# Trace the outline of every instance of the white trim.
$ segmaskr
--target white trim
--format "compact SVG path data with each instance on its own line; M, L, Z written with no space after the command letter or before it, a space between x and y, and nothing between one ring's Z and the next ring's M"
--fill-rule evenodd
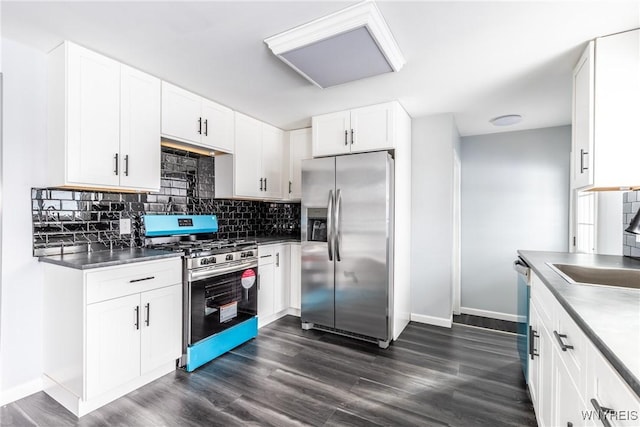
M518 315L505 313L478 309L466 307L461 307L461 313L466 314L478 316L507 321L516 322L518 321Z
M443 318L419 314L411 313L410 320L419 323L451 328L452 324L452 318Z
M43 382L41 377L37 379L33 380L3 391L0 394L0 406L13 402L43 390Z

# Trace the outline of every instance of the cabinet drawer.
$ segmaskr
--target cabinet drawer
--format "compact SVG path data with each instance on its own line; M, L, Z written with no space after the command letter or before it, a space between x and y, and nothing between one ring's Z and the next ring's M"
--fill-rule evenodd
M274 263L275 257L276 247L274 244L269 246L262 246L258 248L259 265L265 265Z
M86 275L86 303L88 304L132 294L167 286L182 283L182 263L179 257L154 261L137 263L89 272Z
M588 357L587 377L588 381L585 401L588 410L596 411L592 399L601 407L612 409L614 411L607 418L612 426L640 426L640 399L594 346L590 342L587 349ZM603 425L596 419L595 426Z
M558 304L556 299L548 288L536 274L532 273L531 278L531 298L535 304L542 323L549 331L553 331L555 314L554 312L555 308Z
M564 309L558 304L556 311L557 318L556 327L553 332L554 336L554 344L562 362L566 366L568 374L578 388L581 394L584 395L586 386L586 365L587 353L586 349L587 343L587 339L582 331ZM562 350L561 341L564 345L565 351Z

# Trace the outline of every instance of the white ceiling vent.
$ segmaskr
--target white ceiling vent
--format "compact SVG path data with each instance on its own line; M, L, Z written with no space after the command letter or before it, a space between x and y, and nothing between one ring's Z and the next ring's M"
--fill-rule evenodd
M373 1L366 1L340 11L294 28L264 40L273 53L307 79L319 87L324 88L389 72L398 71L404 66L405 60L378 8Z

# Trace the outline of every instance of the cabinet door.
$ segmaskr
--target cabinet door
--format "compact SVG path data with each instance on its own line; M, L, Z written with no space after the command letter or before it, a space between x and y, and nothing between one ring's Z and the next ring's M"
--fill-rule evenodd
M203 146L229 153L233 153L234 149L234 115L232 110L209 100L202 99L202 114L203 120L202 137L201 141Z
M301 180L302 176L301 169L301 160L312 158L311 148L312 132L310 127L305 129L295 130L290 132L289 156L289 173L288 194L288 198L292 200L301 200Z
M359 152L373 151L394 148L393 143L393 111L392 104L381 104L351 110L351 125L352 133L350 142L352 153Z
M161 133L170 138L197 144L201 144L202 126L203 126L201 112L202 98L199 96L164 81L162 83L162 103L161 126Z
M534 303L530 303L530 316L529 320L530 328L530 334L533 334L533 338L530 337L530 342L533 348L529 351L533 353L533 358L528 354L528 378L527 380L532 402L534 407L538 408L540 375L540 354L539 350L540 334L540 322L538 313Z
M278 245L275 249L274 272L274 286L275 290L274 303L274 312L277 313L288 308L289 306L289 277L290 245L285 244L283 245Z
M555 370L554 374L555 386L554 390L555 402L555 408L554 421L553 425L558 426L572 426L577 427L585 424L584 415L586 409L582 401L582 398L576 386L573 382L566 367L563 363L561 359L558 351L554 350L553 353L554 361L553 365Z
M182 285L176 285L141 293L141 358L140 365L142 374L150 371L181 356L182 334Z
M274 280L275 270L274 263L259 265L258 274L258 316L261 321L267 318L275 313L275 297Z
M301 309L301 244L292 244L290 248L291 253L290 270L290 307L299 310Z
M116 170L119 153L120 127L120 63L73 44L68 44L67 95L67 182L90 186L119 186L119 177Z
M86 313L86 399L90 399L127 382L134 379L140 375L140 329L141 325L140 298L138 294L109 300L88 305Z
M617 372L594 346L590 344L588 350L588 368L587 375L588 381L585 402L589 411L593 411L596 425L603 425L597 417L597 413L591 399L595 399L598 406L614 410L607 418L612 426L640 426L640 399L630 388Z
M283 164L284 132L281 130L263 123L262 128L262 178L264 178L264 190L261 194L262 197L281 199L283 196L282 180L283 172Z
M538 370L539 368L538 399L537 417L540 427L553 426L554 404L553 364L553 344L551 335L544 325L541 325L539 333L539 342L538 346L539 358Z
M239 113L235 113L235 142L234 159L235 195L242 197L259 197L263 196L264 192L260 191L261 179L263 179L261 172L261 158L262 152L261 148L262 132L262 123L259 121Z
M595 187L610 187L633 186L640 185L640 175L638 171L637 160L640 156L640 125L638 121L640 114L640 29L598 38L595 43L595 76L594 133L595 155L593 159L595 166L593 179Z
M593 183L593 127L594 101L593 97L594 85L594 66L593 59L594 45L591 41L575 68L573 74L573 117L572 136L573 176L573 188L580 188Z
M152 76L122 64L121 69L121 98L120 121L120 186L125 187L146 190L157 191L160 187L160 165L161 161L160 132L161 102L161 87L160 80Z
M312 117L312 151L313 157L328 156L349 153L350 149L351 134L350 111L345 111Z

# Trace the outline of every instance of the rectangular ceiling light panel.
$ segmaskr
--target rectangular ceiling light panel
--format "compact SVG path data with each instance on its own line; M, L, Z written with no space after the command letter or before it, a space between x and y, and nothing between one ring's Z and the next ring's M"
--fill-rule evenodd
M404 59L387 25L375 4L370 0L356 5L266 39L265 42L275 55L317 86L324 88L385 73L399 71L405 63Z

